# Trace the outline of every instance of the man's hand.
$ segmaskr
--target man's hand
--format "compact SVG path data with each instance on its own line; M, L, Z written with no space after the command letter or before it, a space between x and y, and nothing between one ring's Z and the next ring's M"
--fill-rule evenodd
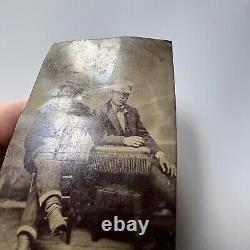
M136 136L132 136L128 137L125 137L123 140L124 145L134 147L138 147L144 144L144 139L142 137Z
M174 164L173 164L169 161L168 160L165 153L161 151L158 151L155 155L155 157L159 160L160 166L164 174L165 173L166 173L172 177L175 177L176 175L176 168Z
M21 100L13 101L8 103L0 104L0 168L5 155L5 153L13 133L17 122L19 117L25 106L27 101L27 99L23 99Z

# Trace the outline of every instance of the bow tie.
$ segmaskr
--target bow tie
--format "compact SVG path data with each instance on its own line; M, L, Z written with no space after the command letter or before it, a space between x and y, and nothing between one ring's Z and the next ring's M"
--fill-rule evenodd
M115 112L118 113L118 112L125 113L126 111L125 107L123 106L121 107L115 106L113 107Z

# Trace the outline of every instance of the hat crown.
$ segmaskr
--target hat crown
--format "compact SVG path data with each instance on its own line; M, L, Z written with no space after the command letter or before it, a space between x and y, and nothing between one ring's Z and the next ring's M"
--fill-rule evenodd
M126 93L131 93L131 92L133 88L134 84L128 80L124 79L120 79L115 81L114 80L114 84L112 89L116 91L118 91Z

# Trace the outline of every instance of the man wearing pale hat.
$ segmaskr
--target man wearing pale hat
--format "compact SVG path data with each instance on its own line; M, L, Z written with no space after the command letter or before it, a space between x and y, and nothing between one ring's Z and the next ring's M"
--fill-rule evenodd
M94 176L87 168L88 157L92 146L96 143L103 137L98 120L91 112L88 106L78 100L85 89L79 84L70 84L68 85L59 85L52 94L51 98L41 107L24 143L25 150L24 163L26 170L32 174L36 173L31 191L28 197L26 207L23 213L17 233L18 240L17 245L17 250L30 250L37 236L37 224L39 217L40 209L44 211L46 215L51 233L57 235L64 232L67 226L65 219L62 214L62 196L60 183L62 171L68 175L73 174L81 168L88 178L83 179L85 183L94 181ZM82 199L88 196L85 191L82 195Z
M165 197L170 208L175 209L175 184L171 189L169 186L169 179L164 175L175 178L176 174L176 167L167 158L166 154L162 151L153 138L152 138L140 119L140 116L136 108L127 104L127 101L133 89L133 83L127 80L121 79L116 81L112 87L112 96L110 100L94 110L95 115L96 115L103 127L105 134L103 141L104 144L119 145L134 147L146 146L150 148L154 156L159 161L160 171L157 167L153 167L151 171L151 181L154 187Z

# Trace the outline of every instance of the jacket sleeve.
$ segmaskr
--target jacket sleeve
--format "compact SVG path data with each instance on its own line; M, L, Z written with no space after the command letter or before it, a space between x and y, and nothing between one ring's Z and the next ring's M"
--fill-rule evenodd
M140 118L140 116L137 110L135 108L136 124L137 135L143 137L145 141L145 145L151 149L153 154L161 150L159 146L157 145L155 141L151 136L143 124Z
M84 119L85 119L85 124L86 122L90 134L93 141L95 145L99 145L100 143L103 139L103 134L104 132L101 124L99 120L96 116L89 108L89 107L82 103L76 103L74 107L74 113L78 114L79 115Z
M103 140L102 144L103 143L104 144L119 145L124 145L123 138L124 140L124 136L108 135L105 134Z
M56 130L55 129L52 125L48 118L48 110L46 109L50 108L50 105L45 105L37 114L35 119L28 134L27 135L24 142L25 155L24 156L24 163L25 169L31 173L35 170L34 160L36 157L37 153L39 149L45 146L44 139L44 138L53 137L54 134L56 134ZM53 112L52 110L51 113Z

